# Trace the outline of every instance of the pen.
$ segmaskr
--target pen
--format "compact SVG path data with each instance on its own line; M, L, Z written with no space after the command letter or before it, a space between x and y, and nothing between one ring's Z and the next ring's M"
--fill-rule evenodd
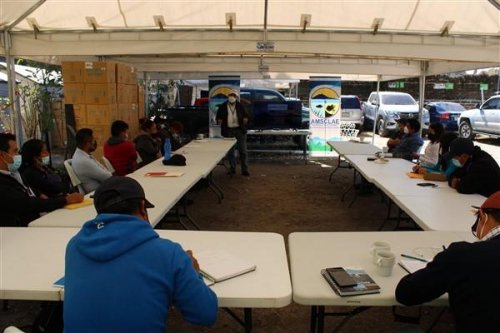
M442 245L443 250L447 250L446 249L445 245Z
M401 256L407 258L416 260L424 262L427 262L425 263L429 262L429 261L423 258L416 257L405 254L401 254Z

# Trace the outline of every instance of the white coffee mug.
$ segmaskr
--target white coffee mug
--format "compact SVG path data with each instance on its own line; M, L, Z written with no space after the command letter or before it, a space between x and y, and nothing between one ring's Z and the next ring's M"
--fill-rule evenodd
M392 271L395 264L396 260L395 254L387 250L377 251L377 260L376 264L377 266L376 271L377 275L387 277L392 275Z
M371 248L369 252L372 257L372 260L374 264L376 264L377 258L377 254L378 252L383 250L390 251L391 249L391 247L389 243L382 241L374 241L376 242L372 243Z
M204 137L205 136L201 133L199 134L197 134L197 140L202 140Z
M388 153L389 149L386 145L385 147L382 148L382 150L384 154L387 153Z

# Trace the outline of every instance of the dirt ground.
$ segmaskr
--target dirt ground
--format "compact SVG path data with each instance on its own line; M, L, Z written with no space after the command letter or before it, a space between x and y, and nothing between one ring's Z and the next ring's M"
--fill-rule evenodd
M225 199L218 205L215 195L208 188L201 186L191 192L190 197L194 202L188 210L203 230L247 231L276 232L282 234L286 240L290 233L301 231L376 231L386 215L386 207L377 191L359 197L351 208L340 200L343 191L351 184L353 171L349 169L338 169L333 178L333 182L329 183L328 179L334 159L314 160L305 165L297 155L275 155L269 156L254 154L250 162L251 177L243 177L238 173L232 177L226 174L226 170L219 166L214 171L214 179L224 189ZM253 309L254 332L309 332L310 307L293 304L284 308L276 309ZM376 307L351 318L341 332L391 332L400 331L403 324L394 321L391 307ZM179 314L173 311L169 323L169 332L243 332L242 327L221 309L216 325L210 329L195 327L184 323ZM0 312L0 331L9 324L25 327L31 323L39 306L39 302L9 302L9 310ZM426 307L422 309L421 326L425 331L442 309ZM432 332L453 332L451 316L447 310ZM325 321L325 332L331 332L343 318L337 317L327 317ZM398 313L418 314L418 308L397 308ZM345 311L349 308L327 308L327 311ZM236 313L242 313L240 309L235 309ZM177 229L177 224L170 227Z

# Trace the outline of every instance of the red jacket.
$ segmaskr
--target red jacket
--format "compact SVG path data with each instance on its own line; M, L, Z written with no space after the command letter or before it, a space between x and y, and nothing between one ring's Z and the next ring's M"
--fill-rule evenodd
M104 145L103 149L104 155L111 163L115 171L114 175L120 176L124 176L136 170L137 168L137 153L134 145L132 142L123 140L124 139L111 137Z

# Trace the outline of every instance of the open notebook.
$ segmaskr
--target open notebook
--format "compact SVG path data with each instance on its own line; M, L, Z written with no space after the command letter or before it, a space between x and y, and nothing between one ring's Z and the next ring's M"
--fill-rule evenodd
M413 273L417 271L426 267L427 263L428 262L424 262L416 260L412 260L400 259L398 263L401 267L409 273Z
M194 254L198 261L200 268L200 272L204 278L207 285L219 282L244 274L255 270L257 266L226 251L222 250L213 250L204 250L194 253Z

